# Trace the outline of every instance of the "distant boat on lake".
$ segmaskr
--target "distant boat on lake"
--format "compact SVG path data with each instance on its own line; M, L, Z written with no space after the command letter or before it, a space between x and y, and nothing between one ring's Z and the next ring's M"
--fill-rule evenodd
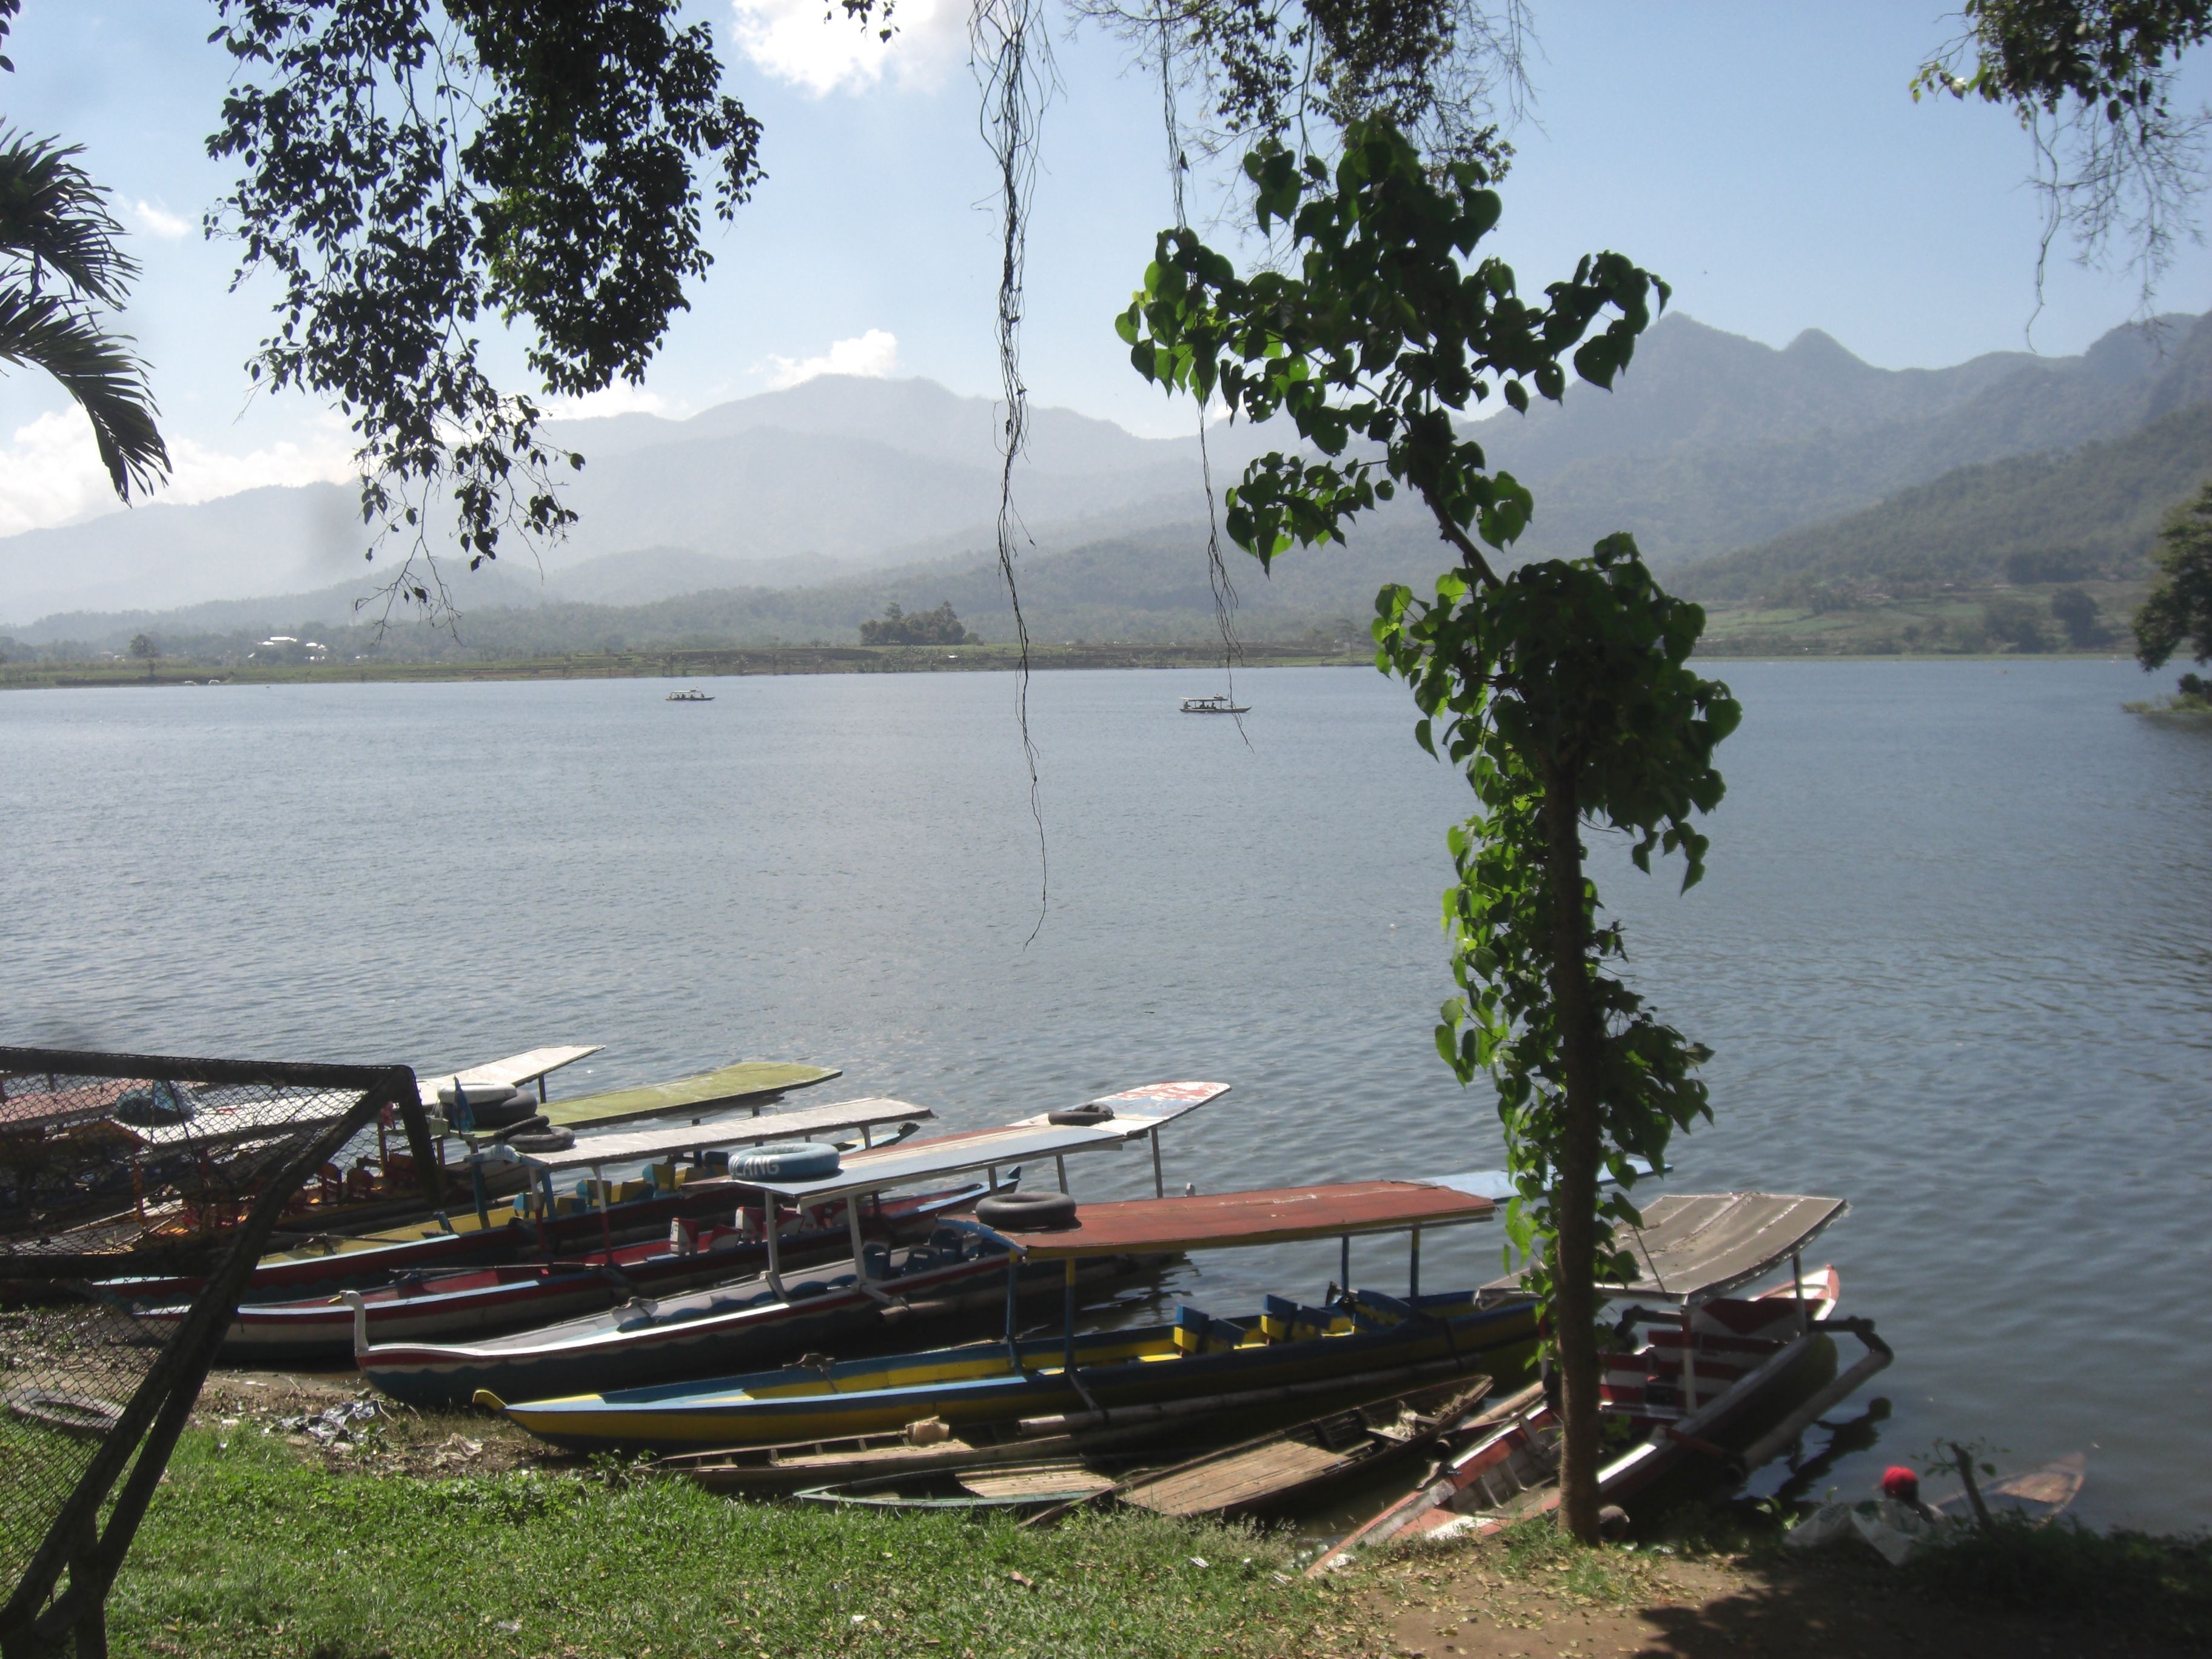
M704 702L714 700L712 696L695 687L668 694L665 700L673 702Z
M1199 714L1239 714L1249 711L1249 706L1234 704L1227 694L1184 697L1181 704L1181 713Z

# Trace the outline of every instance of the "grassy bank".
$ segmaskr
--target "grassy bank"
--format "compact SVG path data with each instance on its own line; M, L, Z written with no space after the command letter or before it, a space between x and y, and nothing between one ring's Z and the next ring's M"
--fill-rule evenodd
M1720 657L1889 656L1930 658L2004 654L2131 655L2134 647L2128 623L2147 591L2143 583L2090 582L2079 585L2097 607L2094 641L2075 646L2051 611L2054 588L1959 587L1907 597L1872 594L1829 595L1819 604L1777 605L1760 601L1705 601L1708 622L1698 654Z
M508 1659L508 1656L708 1656L942 1655L960 1659L1120 1659L1123 1655L1327 1656L1356 1644L1347 1599L1298 1578L1286 1550L1255 1534L1130 1516L1083 1519L1047 1534L949 1516L881 1516L732 1502L681 1482L602 1471L534 1471L445 1480L337 1472L307 1462L282 1439L248 1431L188 1435L148 1517L110 1605L116 1652L167 1656L314 1656L314 1659Z

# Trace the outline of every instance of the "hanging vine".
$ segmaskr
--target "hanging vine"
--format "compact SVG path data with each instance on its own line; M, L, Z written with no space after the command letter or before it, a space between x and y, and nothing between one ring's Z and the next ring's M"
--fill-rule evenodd
M1056 82L1040 0L975 0L969 23L971 55L982 94L980 126L998 169L1000 202L1001 267L997 301L996 336L1005 412L997 440L1002 470L995 529L997 560L1012 611L1019 650L1017 684L1018 716L1040 855L1039 910L1025 946L1042 928L1048 896L1049 865L1036 749L1029 726L1030 637L1019 601L1016 565L1020 546L1030 540L1013 500L1014 469L1028 444L1028 396L1020 362L1020 331L1024 309L1027 231L1036 180L1038 126Z

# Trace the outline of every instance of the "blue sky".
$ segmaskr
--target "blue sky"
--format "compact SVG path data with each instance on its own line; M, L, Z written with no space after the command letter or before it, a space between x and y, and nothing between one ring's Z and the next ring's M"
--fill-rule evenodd
M2027 343L2039 207L2025 186L2027 142L2003 111L1909 100L1911 71L1956 26L1929 4L1540 3L1535 104L1521 130L1499 245L1529 289L1565 271L1582 251L1619 247L1674 283L1677 307L1713 325L1778 345L1814 326L1882 367L1933 366ZM694 0L722 46L729 87L766 123L767 184L713 245L719 261L631 405L682 415L824 365L931 377L966 393L993 391L994 204L958 0L901 0L906 29L889 50L822 17L822 0ZM84 143L94 173L114 190L147 271L127 321L148 357L179 465L178 499L341 472L349 444L333 416L303 401L249 398L242 362L267 325L266 289L229 293L230 249L201 240L197 221L227 182L203 150L231 70L213 46L209 0L29 0L10 48L18 72L1 85L11 125ZM1156 88L1124 70L1119 46L1087 33L1058 43L1062 91L1048 112L1030 283L1027 372L1034 395L1152 433L1185 430L1188 417L1135 379L1110 328L1169 214ZM0 534L106 508L82 424L52 387L20 370L0 380ZM2056 264L2032 345L2073 353L2130 315L2136 290L2127 274L2088 271ZM2212 266L2189 248L2160 295L2166 309L2212 309Z

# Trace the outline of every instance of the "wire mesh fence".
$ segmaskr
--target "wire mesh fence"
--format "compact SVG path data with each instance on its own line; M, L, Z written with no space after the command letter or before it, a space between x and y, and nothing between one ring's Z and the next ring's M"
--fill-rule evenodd
M420 1187L432 1150L413 1079L404 1069L167 1059L0 1048L0 1654L55 1652L73 1633L81 1653L101 1650L100 1607L257 1261L281 1232L315 1232L367 1221ZM138 1315L167 1304L172 1314L157 1327Z

